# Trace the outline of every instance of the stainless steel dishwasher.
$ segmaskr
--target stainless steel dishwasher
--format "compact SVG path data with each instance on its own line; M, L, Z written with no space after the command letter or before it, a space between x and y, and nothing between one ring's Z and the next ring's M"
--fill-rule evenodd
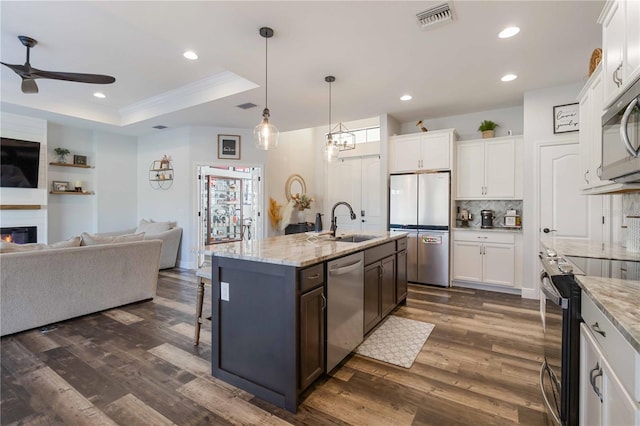
M334 368L363 341L364 318L363 314L364 302L364 253L360 252L355 254L347 256L328 262L327 267L328 280L327 285L327 374Z

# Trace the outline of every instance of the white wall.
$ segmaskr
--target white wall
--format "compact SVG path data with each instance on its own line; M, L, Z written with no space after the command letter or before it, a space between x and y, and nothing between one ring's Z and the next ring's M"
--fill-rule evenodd
M423 124L427 129L432 130L455 128L458 135L458 140L469 140L481 138L481 133L477 130L480 123L484 120L490 120L495 122L500 126L496 128L496 137L508 135L508 131L511 130L513 135L522 135L524 130L523 123L523 106L517 106L515 107L489 110L467 114L457 115L447 117L430 119L424 119ZM420 131L416 125L416 121L402 123L400 127L400 134L416 133ZM551 117L551 112L547 114Z
M49 243L65 240L73 236L78 236L84 231L92 233L97 231L97 201L95 195L69 195L49 194L48 209L48 237ZM92 131L49 123L48 128L48 161L57 161L57 157L53 150L58 147L63 147L68 149L72 152L67 156L66 161L73 164L73 154L87 155L87 164L95 165L95 150ZM52 181L60 181L69 182L70 188L73 188L75 180L83 181L83 189L95 192L96 188L95 168L90 169L49 166L48 173L48 184L50 189Z
M315 199L310 208L305 211L307 221L314 221L315 213L321 211L323 195L318 189L317 181L316 164L322 152L321 142L316 142L314 138L314 128L280 133L279 145L277 149L268 151L267 158L269 172L265 198L265 223L267 227L269 236L284 235L284 231L272 227L268 216L269 202L270 197L274 199L284 208L287 202L285 191L285 183L292 174L298 174L304 179L307 191L307 195Z
M108 232L124 230L135 227L137 223L137 187L136 183L137 175L137 138L129 136L98 132L94 132L93 141L95 148L95 173L96 221L96 232Z
M137 149L137 174L135 180L137 187L137 219L150 219L156 221L176 221L183 229L181 248L178 255L180 263L184 255L187 259L192 248L190 236L191 202L192 182L191 171L189 137L189 128L180 128L163 131L139 138ZM172 186L167 189L154 189L149 182L149 171L154 161L158 161L165 155L170 157L174 172L174 178Z
M538 272L539 230L540 226L538 222L539 210L536 191L538 178L535 159L537 147L540 143L558 140L567 139L567 134L553 134L553 106L574 103L583 85L582 83L574 84L532 91L524 93L524 167L523 174L524 186L523 191L524 195L523 206L528 222L523 224L524 243L523 248L523 297L532 298L538 298ZM601 201L599 199L591 198L593 202ZM575 139L579 138L576 132ZM592 197L603 197L597 195Z

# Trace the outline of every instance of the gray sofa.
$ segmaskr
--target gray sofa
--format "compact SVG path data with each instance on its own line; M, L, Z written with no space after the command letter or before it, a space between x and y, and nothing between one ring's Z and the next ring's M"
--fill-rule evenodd
M146 232L144 238L145 241L154 239L162 241L162 247L160 259L159 269L175 268L177 262L183 228L176 226L168 230L154 234ZM129 234L133 234L137 232L137 228L133 228L122 231L95 234L99 236L116 236Z
M0 254L0 295L0 335L6 335L154 297L157 289L159 262L162 243L158 240L141 241L77 247L59 248Z

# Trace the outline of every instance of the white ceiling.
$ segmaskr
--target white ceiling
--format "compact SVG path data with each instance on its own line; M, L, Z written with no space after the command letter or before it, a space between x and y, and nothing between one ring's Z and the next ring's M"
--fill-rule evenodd
M454 22L425 31L420 28L414 15L439 2L426 1L172 1L1 1L1 61L21 65L25 60L25 49L16 37L25 34L40 42L31 52L31 65L42 70L108 74L117 77L113 85L96 85L37 79L40 93L32 96L20 93L20 78L3 65L0 75L1 110L46 118L51 121L133 135L157 132L151 126L213 126L251 128L259 123L264 105L265 41L257 32L261 26L271 26L276 33L269 41L269 106L273 123L283 131L326 125L328 120L328 84L324 82L325 75L336 75L332 88L332 119L346 122L387 113L402 122L448 116L523 104L523 92L586 80L591 52L602 44L600 27L596 22L604 1L453 1ZM519 25L521 33L510 39L498 39L497 33L508 25ZM190 48L199 54L197 62L184 59L181 54ZM500 81L501 75L514 72L520 78L507 84ZM243 111L235 106L249 101L259 107ZM402 103L398 98L408 92L414 100ZM108 96L102 100L92 97L97 90Z

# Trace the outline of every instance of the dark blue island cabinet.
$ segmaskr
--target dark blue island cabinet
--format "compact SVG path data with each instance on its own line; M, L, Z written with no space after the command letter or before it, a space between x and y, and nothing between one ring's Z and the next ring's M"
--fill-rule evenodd
M326 304L324 297L324 262L303 269L291 266L212 256L212 372L213 376L247 391L269 402L295 413L299 394L324 372L324 311Z
M396 268L386 268L397 276L387 291L376 292L371 297L381 294L382 318L406 298L406 235L391 235L385 232L374 236L375 240L360 243L333 241L326 241L314 244L309 243L304 234L289 235L257 241L230 243L211 246L212 266L212 375L275 405L296 413L299 396L326 370L327 340L332 333L327 328L328 262L363 251L363 258L377 261L381 258L395 257ZM390 297L389 308L383 301ZM361 337L369 331L363 328ZM363 281L363 293L366 285Z

